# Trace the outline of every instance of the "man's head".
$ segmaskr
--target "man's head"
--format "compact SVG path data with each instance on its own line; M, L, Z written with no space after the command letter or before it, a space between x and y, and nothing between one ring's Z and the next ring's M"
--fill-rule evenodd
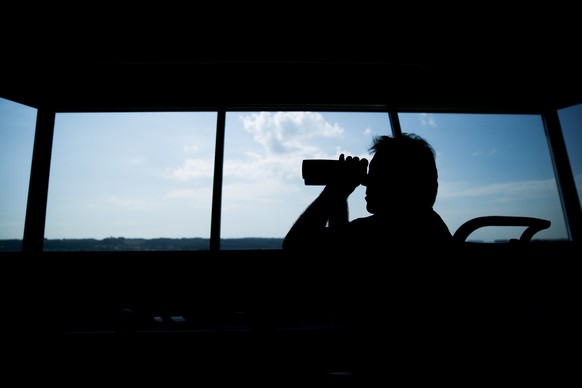
M435 159L435 152L431 145L421 137L415 134L405 133L397 137L383 136L378 136L374 138L370 151L374 156L370 162L368 174L363 183L366 188L367 211L374 214L395 209L410 210L432 208L435 201L438 189L438 176Z

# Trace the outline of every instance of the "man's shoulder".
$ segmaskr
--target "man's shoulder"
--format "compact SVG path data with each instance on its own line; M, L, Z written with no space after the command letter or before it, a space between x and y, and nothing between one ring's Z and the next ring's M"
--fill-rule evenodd
M363 226L376 226L381 224L384 222L379 216L375 215L371 215L369 216L356 218L350 221L348 225L356 227Z

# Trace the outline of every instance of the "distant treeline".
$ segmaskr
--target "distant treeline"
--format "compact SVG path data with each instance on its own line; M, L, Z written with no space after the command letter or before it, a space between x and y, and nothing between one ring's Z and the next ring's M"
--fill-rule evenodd
M207 238L155 238L151 239L137 238L112 237L103 239L44 239L43 251L173 251L196 250L209 250L211 241ZM283 238L231 238L229 239L221 239L220 248L226 250L249 249L280 249ZM0 240L0 251L22 251L22 240L16 239L7 239L5 240Z

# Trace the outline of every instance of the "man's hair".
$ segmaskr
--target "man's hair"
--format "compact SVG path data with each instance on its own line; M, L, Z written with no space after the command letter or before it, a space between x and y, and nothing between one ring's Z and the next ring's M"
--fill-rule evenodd
M404 133L394 137L383 135L374 137L372 145L369 150L373 154L381 154L389 165L385 167L399 179L401 185L399 189L403 190L408 197L420 205L424 204L432 207L436 199L438 188L438 174L436 164L436 155L434 150L430 143L420 136L413 133Z

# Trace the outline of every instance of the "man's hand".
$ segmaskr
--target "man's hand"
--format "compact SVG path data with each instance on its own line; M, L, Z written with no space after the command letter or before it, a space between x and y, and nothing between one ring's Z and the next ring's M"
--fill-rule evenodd
M336 193L341 194L347 197L360 185L367 173L368 161L367 159L363 158L349 156L345 157L342 153L339 157L339 165L337 173L326 187L327 191L332 191Z

